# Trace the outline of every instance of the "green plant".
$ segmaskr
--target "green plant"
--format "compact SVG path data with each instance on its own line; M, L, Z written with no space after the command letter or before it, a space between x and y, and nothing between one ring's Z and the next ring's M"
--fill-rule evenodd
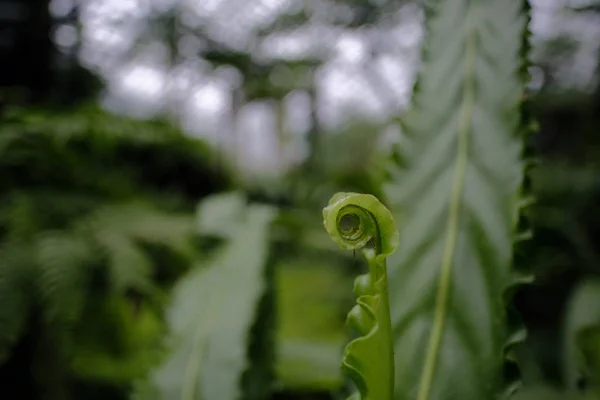
M393 217L390 211L372 195L352 193L338 193L332 197L327 207L323 208L323 218L325 227L331 238L343 248L350 250L362 249L369 266L369 273L360 276L355 280L354 291L357 296L357 304L348 315L348 323L362 336L349 343L345 350L342 366L345 372L354 380L359 392L352 398L361 399L383 400L392 398L394 385L394 366L388 292L386 257L398 247L399 237Z
M522 208L529 203L523 193L525 179L524 132L531 130L522 104L526 81L528 5L524 0L504 1L437 0L426 4L426 35L423 54L424 59L413 97L414 107L400 120L404 135L398 146L387 192L402 239L396 252L388 258L391 331L393 338L395 359L389 368L395 368L394 395L382 394L372 399L490 399L504 392L510 396L510 378L503 378L504 355L509 353L510 345L523 338L522 329L507 326L507 303L514 285L525 281L520 271L512 267L513 247L523 229ZM369 371L389 362L381 357L364 368Z
M413 106L400 121L404 134L399 144L387 192L388 201L394 213L402 240L397 251L388 259L391 316L395 347L395 400L491 399L503 392L511 382L503 377L504 356L512 342L523 337L521 330L507 328L507 313L504 300L510 297L509 289L522 278L512 266L513 244L526 226L522 225L522 209L527 203L523 191L525 164L523 160L525 132L530 129L522 107L526 81L528 9L524 0L439 0L426 3L426 34L423 46L423 60L413 97Z
M359 375L350 370L361 394L357 398L410 400L481 399L599 399L600 374L600 287L597 280L583 276L583 281L573 292L560 328L564 342L554 352L561 352L563 382L557 388L533 376L527 347L538 344L526 339L525 331L513 312L512 296L520 284L532 281L528 269L532 261L518 243L529 237L529 183L525 159L529 157L526 135L533 130L524 96L527 79L529 7L527 1L490 1L438 0L427 3L424 61L414 93L414 106L400 121L404 134L398 146L387 193L402 239L397 250L388 257L390 316L395 359L392 366L386 358L391 352L363 360ZM578 223L570 222L562 201L559 210L540 207L536 211L542 215L539 225L547 231L552 227L555 238L565 234L569 250L580 257L576 262L590 272L597 270L594 252ZM370 373L380 371L379 389L387 385L391 368L395 368L393 393L369 393ZM564 195L571 197L587 178L561 168L571 188ZM564 264L566 260L555 250L538 270L543 274L551 264ZM564 185L556 171L547 171L549 180L544 187L552 192L555 186ZM329 216L333 224L327 228L329 232L345 221ZM522 381L515 380L514 364L522 370ZM571 200L576 211L581 212L582 203ZM387 348L387 338L379 336L380 346ZM375 321L385 321L387 316L377 314ZM343 198L342 194L331 199L333 204ZM556 321L559 311L549 312Z
M263 180L261 190L279 196L275 203L285 209L271 238L273 210L232 193L201 201L195 230L192 211L199 198L221 185L222 177L207 166L210 155L201 142L185 137L165 121L135 122L86 107L73 112L2 109L0 142L0 344L0 387L18 377L33 375L31 395L22 399L117 398L130 394L132 380L138 383L133 395L139 399L258 400L271 396L274 352L278 349L281 391L308 390L337 391L342 385L336 360L344 338L341 326L346 280L364 260L354 260L327 240L315 210L334 192L364 192L383 198L390 211L371 195L341 193L333 197L323 214L327 231L343 249L362 249L370 271L355 280L356 303L346 320L359 334L346 347L342 368L359 389L352 399L377 400L600 399L600 290L595 240L597 229L594 190L597 174L591 171L546 170L533 217L536 231L534 258L518 243L527 236L528 194L525 135L530 129L526 95L529 9L526 0L416 0L425 5L427 34L412 109L398 121L402 128L386 191L381 186L387 160L376 146L386 124L354 122L338 134L320 135L316 89L293 84L300 75L312 81L322 60L255 62L249 51L230 49L212 39L210 16L191 31L176 7L159 18L175 63L179 57L176 36L201 37L202 57L215 67L233 67L244 77L234 93L231 110L236 120L243 101L275 98L280 145L286 137L284 96L295 88L307 89L311 105L310 153L306 162L286 179L291 185ZM296 6L264 28L264 36L278 36L281 24L292 30L308 21L344 28L378 32L404 1L332 0L323 9L336 15L323 17L313 4ZM515 291L537 300L538 327L526 318L529 337L513 312ZM557 373L553 382L532 353L548 347ZM366 44L364 68L387 57L378 47ZM273 343L276 295L281 315L277 345ZM525 267L535 267L536 282L525 289L518 284L532 280ZM573 118L573 110L559 110L557 121ZM567 124L573 131L594 129L594 123L579 127ZM275 267L280 275L277 290L272 286Z

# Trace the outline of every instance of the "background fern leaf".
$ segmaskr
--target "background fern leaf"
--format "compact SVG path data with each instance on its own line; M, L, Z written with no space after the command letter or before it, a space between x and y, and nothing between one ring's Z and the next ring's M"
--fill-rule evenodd
M53 232L40 235L36 245L36 259L39 270L36 281L37 287L40 293L45 315L48 321L72 322L78 319L85 303L85 298L90 272L90 265L93 261L94 253L89 243L83 237L61 232Z
M396 399L454 399L477 400L494 398L499 390L505 337L503 292L509 283L516 214L523 177L520 101L524 88L524 79L520 74L522 41L527 23L522 0L437 0L428 3L423 65L413 99L413 108L402 122L405 134L400 151L404 165L392 171L393 180L387 193L399 216L400 246L388 262L392 323L395 337Z
M152 285L153 263L148 253L142 248L141 244L146 243L165 246L174 252L190 258L194 256L193 234L194 226L193 220L188 216L175 215L161 211L146 204L135 202L110 205L102 207L78 223L75 229L83 235L90 236L94 242L103 252L108 261L109 276L112 284L116 290L121 291L128 289L134 289L142 293L150 291Z
M256 318L259 302L266 288L265 273L267 258L269 225L275 212L268 206L250 206L244 214L230 240L218 252L207 267L198 266L179 282L174 289L171 306L166 315L171 332L171 351L168 359L152 374L150 384L142 386L133 397L142 399L223 400L233 400L241 397L242 376L247 367L247 354L250 338L249 332Z

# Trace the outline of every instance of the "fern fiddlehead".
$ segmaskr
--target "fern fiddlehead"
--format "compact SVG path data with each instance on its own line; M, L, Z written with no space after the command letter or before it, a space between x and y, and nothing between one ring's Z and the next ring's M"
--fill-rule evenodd
M336 193L323 210L324 225L329 235L340 247L350 250L361 249L368 263L369 269L367 273L356 278L353 291L357 296L357 303L347 316L347 323L361 335L346 346L341 368L354 382L359 391L350 398L358 400L391 400L393 395L394 363L387 281L386 257L395 250L399 242L399 236L392 214L376 197L367 194L349 193Z

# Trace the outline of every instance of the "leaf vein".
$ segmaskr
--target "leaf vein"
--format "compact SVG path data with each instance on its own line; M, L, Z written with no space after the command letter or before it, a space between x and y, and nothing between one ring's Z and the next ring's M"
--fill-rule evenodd
M417 400L427 400L431 390L442 339L448 308L454 253L456 245L460 221L461 201L465 175L468 163L468 144L475 90L473 80L476 57L476 37L470 25L472 8L470 8L465 18L468 31L466 40L465 61L466 72L465 76L462 118L460 122L455 167L448 218L445 244L436 299L433 325L427 346L426 355L417 394Z

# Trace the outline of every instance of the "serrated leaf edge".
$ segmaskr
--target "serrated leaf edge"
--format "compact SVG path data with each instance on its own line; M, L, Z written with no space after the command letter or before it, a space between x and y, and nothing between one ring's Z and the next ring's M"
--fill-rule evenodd
M528 220L525 211L533 206L536 200L525 183L531 170L539 164L539 160L528 154L528 148L524 144L522 152L523 173L521 183L521 195L517 202L515 219L514 223L515 235L513 242L513 249L532 238L534 233L532 228L528 227L519 230L518 222L520 218ZM528 69L530 65L529 56L531 48L531 37L532 33L530 28L531 18L531 6L529 0L522 0L522 13L525 19L523 28L522 44L520 56L522 62L519 73L521 74L524 85L529 78ZM528 335L524 322L519 320L506 334L504 349L505 362L512 362L518 367L519 362L518 358L510 360L509 355L516 346L525 342ZM514 292L521 286L533 284L535 277L531 270L520 272L513 269L511 271L511 279L504 290L504 302L508 308ZM538 125L527 111L529 100L525 95L521 98L520 107L521 117L519 133L524 141L538 130ZM503 394L505 398L509 398L522 388L521 378L516 380L505 382ZM517 314L516 310L512 309L513 314Z

